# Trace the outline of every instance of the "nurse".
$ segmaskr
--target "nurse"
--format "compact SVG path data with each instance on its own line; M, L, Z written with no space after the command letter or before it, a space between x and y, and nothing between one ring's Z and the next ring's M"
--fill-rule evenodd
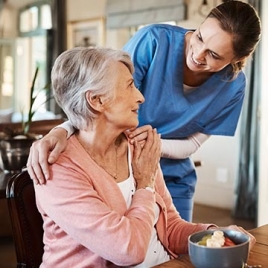
M161 133L162 151L161 165L166 184L171 194L174 203L182 218L188 221L192 221L193 199L197 179L194 165L189 157L212 135L220 135L233 136L236 129L244 98L246 83L246 79L242 69L245 65L247 58L253 53L260 38L261 31L260 20L258 15L252 6L241 1L230 1L222 4L213 9L204 21L195 31L165 24L156 24L147 26L138 31L122 49L130 53L135 69L134 78L136 87L142 92L146 101L141 107L139 113L140 128L128 132L132 143L134 139L141 141L147 138L148 124ZM64 126L65 130L58 128L52 131L40 141L33 144L27 165L29 173L36 183L44 183L44 180L49 178L48 163L53 163L66 147L66 129L70 135L73 131L68 124ZM52 151L49 157L48 151Z

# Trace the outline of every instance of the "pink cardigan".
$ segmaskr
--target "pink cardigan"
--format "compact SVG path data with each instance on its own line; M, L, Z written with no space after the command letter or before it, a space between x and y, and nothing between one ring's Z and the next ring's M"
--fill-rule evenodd
M124 199L119 188L113 178L94 162L81 146L74 135L69 140L67 148L56 163L51 166L52 179L43 185L35 185L37 206L44 220L44 251L42 267L80 267L94 267L98 268L107 267L129 266L140 263L144 260L151 235L154 219L154 203L158 203L160 210L159 219L156 226L160 240L172 258L182 253L187 253L187 238L191 233L207 229L210 224L192 224L181 219L172 202L171 197L167 189L160 168L157 174L156 179L155 194L142 188L134 193L131 207L127 209Z

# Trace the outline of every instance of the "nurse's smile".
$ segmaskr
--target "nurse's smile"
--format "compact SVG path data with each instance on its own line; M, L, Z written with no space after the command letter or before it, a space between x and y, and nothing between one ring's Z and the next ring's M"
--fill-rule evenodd
M199 65L204 65L204 63L202 63L196 60L192 54L192 60L194 64Z

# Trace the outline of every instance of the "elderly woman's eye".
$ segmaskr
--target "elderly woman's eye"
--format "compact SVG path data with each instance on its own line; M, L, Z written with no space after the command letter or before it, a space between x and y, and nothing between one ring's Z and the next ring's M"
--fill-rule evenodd
M134 86L134 79L129 85L129 87L133 88Z

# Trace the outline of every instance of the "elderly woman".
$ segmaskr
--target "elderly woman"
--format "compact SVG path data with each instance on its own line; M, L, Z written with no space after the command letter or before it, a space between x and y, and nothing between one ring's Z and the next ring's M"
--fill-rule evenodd
M56 163L50 166L51 178L44 184L35 185L37 204L44 221L44 255L41 267L114 267L123 266L150 267L176 257L182 253L187 253L187 238L192 233L217 226L209 224L195 224L183 221L175 208L159 167L160 151L160 138L155 129L148 128L147 139L141 144L137 142L130 144L125 134L127 130L137 127L139 106L144 102L144 97L135 86L132 78L133 68L130 58L126 52L103 48L74 48L63 53L57 58L52 71L52 85L57 102L65 112L76 131L68 140L67 148L60 156ZM242 228L232 226L228 228L238 229L245 232ZM251 247L256 240L251 236Z

